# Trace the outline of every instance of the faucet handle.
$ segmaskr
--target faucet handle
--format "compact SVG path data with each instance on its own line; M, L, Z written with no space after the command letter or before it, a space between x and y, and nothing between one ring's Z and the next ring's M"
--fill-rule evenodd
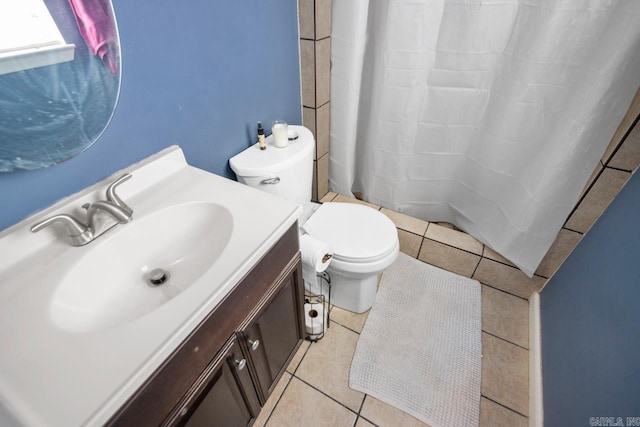
M91 241L93 237L92 230L72 216L65 214L60 214L48 218L32 226L30 230L35 233L54 223L60 222L64 225L73 246L81 246Z
M123 175L110 184L106 191L106 197L108 201L120 207L126 211L130 216L133 212L133 210L117 195L115 191L118 186L132 177L132 175L127 173Z

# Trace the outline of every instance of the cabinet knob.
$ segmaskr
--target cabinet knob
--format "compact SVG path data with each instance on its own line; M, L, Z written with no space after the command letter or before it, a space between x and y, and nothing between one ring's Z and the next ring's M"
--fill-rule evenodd
M258 340L250 340L249 338L248 343L252 351L254 351L259 347L260 343L260 341Z
M236 359L234 362L239 370L241 370L245 368L246 364L246 359L242 358L244 359L238 360Z

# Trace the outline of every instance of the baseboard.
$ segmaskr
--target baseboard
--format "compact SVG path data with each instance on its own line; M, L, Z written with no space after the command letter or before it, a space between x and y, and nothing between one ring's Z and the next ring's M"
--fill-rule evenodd
M543 395L542 382L541 339L540 299L540 295L536 292L532 296L529 301L529 306L530 310L529 317L529 427L543 427L543 403L542 399Z

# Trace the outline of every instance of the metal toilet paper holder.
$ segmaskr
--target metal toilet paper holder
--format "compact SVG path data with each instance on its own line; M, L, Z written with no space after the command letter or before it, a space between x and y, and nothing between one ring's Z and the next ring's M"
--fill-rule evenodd
M319 295L312 294L310 289L308 289L305 282L305 296L304 300L306 335L304 338L312 342L316 342L324 337L326 331L329 327L330 321L331 280L329 275L326 271L317 274L320 291ZM311 326L311 333L309 330L308 318L310 318ZM324 291L326 285L326 298ZM307 313L307 308L310 311ZM316 321L320 323L315 324Z

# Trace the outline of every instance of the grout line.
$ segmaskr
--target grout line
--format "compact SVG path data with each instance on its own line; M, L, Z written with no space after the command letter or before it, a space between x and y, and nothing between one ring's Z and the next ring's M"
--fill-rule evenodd
M361 412L364 406L365 401L368 396L366 393L361 403L360 407L358 411L358 417L360 417Z
M329 200L327 200L323 202L319 201L319 203L327 203L332 202L334 198L338 196L336 195L335 195ZM332 192L330 190L323 198L327 196L327 195ZM335 192L334 194L336 194Z
M423 237L426 237L427 232L432 223L431 221L427 221L427 226L424 232Z
M380 424L377 424L375 423L371 420L363 416L359 416L359 418L361 418L372 425L376 427L380 427Z
M299 377L294 375L296 379L297 379L315 390L332 400L351 412L357 415L357 413L342 403L326 393L319 389L315 386L311 384Z
M567 216L565 221L562 228L565 228L567 223L583 201L592 189L596 183L600 178L607 166L603 166L588 186L588 187L584 189L579 198Z
M308 342L311 344L307 346L307 348L297 364L297 365L293 371L294 372L289 372L293 376L300 366L311 346L314 342L310 341ZM309 340L304 339L303 340L304 342L308 341ZM286 370L286 369L284 370L287 372Z
M396 226L396 229L402 231L412 234L415 236L420 237L422 240L423 238L424 237L420 235L413 232L409 230L407 230L403 228Z
M493 399L488 397L483 394L481 394L481 397L483 397L488 400L508 410L524 417L528 419L529 418L528 416L523 414L518 411L503 404Z
M316 109L317 103L317 77L318 73L317 60L317 42L315 39L315 5L314 7L314 31L313 50L313 75L314 97L314 109ZM316 112L317 114L317 109ZM316 173L317 175L317 170Z
M601 157L600 162L606 167L616 154L626 141L628 137L635 127L640 121L640 115L637 115L627 130L621 138L619 143L618 143L605 162L603 163Z
M493 289L508 295L511 296L522 299L523 300L529 302L529 300L518 296L511 293L502 289L497 288L487 284L481 283L481 285L486 286Z
M362 334L361 333L353 329L348 326L341 323L333 319L332 319L329 321L335 323L335 324L343 327L348 330L357 334L358 335Z
M346 326L334 321L335 320L331 320L329 321L333 322L338 325L346 329L359 335L361 334L357 332Z
M476 267L475 267L473 272L470 277L472 279L476 272L479 267L480 263L484 257L481 254L480 258L477 263ZM484 252L484 244L483 246L483 254ZM476 278L475 280L477 280Z
M485 249L489 247L488 246L483 244L483 253L482 258L487 260L490 261L495 262L508 267L513 268L520 271L510 260L506 260L507 262L500 260L495 259L487 255L484 253L488 251ZM498 255L502 255L500 254L498 253Z
M313 120L314 132L312 132L314 138L316 142L314 145L314 158L316 161L319 159L318 152L318 146L317 142L318 138L318 119L317 108L313 108ZM317 168L316 170L316 176L317 174ZM320 197L318 197L319 201Z
M358 419L362 419L366 421L368 423L374 426L375 427L380 427L381 425L374 422L368 418L365 417L360 415L358 418Z
M481 329L482 332L487 334L493 337L501 340L507 343L511 344L524 350L529 351L529 349L522 346L499 336L489 332L483 329Z
M580 234L582 236L585 234L579 231L573 230L566 227L562 227L561 231L562 230L565 230Z
M272 415L276 409L281 400L289 386L293 377L294 377L293 374L290 374L290 377L282 392L271 410L264 423L263 426L267 426L268 423ZM261 411L263 408L262 406Z
M438 243L448 246L452 248L457 249L482 258L482 256L475 252L472 252L468 250L462 248L446 243L436 240L426 237L423 238L426 239L427 239L432 241ZM468 233L464 233L466 234L469 236L471 236L467 234Z
M513 265L506 264L503 262L495 260L491 258L488 258L483 256L482 258L495 262L514 269L521 272L521 270L517 267ZM546 280L548 280L551 278L538 274L534 273L533 276L542 278ZM486 284L489 286L493 287L495 287L490 285ZM570 230L568 231L572 231L574 230ZM516 296L518 295L513 294Z
M420 260L419 256L421 252L422 246L423 248L424 240L426 238L422 237L420 243L418 250L418 253L417 253L415 258L423 262L425 261Z
M365 394L363 399L358 410L357 416L354 425L354 427L358 424L358 420L361 418L366 421L368 421L367 419L361 416L361 412L364 406L364 403L368 396L369 395Z
M580 231L572 229L566 226L566 223L562 228L566 230L581 234L582 235L587 234Z
M508 267L514 268L518 269L513 264L509 264L502 261L497 260L487 256L481 256L485 259L501 264ZM483 252L484 254L484 249ZM486 245L485 246L486 248Z
M492 285L482 282L480 282L481 284L500 291L506 293L510 295L521 299L528 302L529 301L528 298L525 298L520 296L504 290Z
M534 278L536 276L544 279L548 281L550 278L551 277L543 276L544 275L534 273ZM565 259L566 259L566 258L565 257ZM564 262L564 261L563 260L563 262ZM559 267L558 266L558 268L559 268ZM557 272L557 269L556 270ZM554 273L555 273L555 272L554 271ZM552 273L552 275L553 275L553 274ZM544 286L544 285L543 284L543 286Z
M605 166L605 169L609 169L618 171L623 172L632 173L633 171L626 169L619 168L617 167L609 166Z

